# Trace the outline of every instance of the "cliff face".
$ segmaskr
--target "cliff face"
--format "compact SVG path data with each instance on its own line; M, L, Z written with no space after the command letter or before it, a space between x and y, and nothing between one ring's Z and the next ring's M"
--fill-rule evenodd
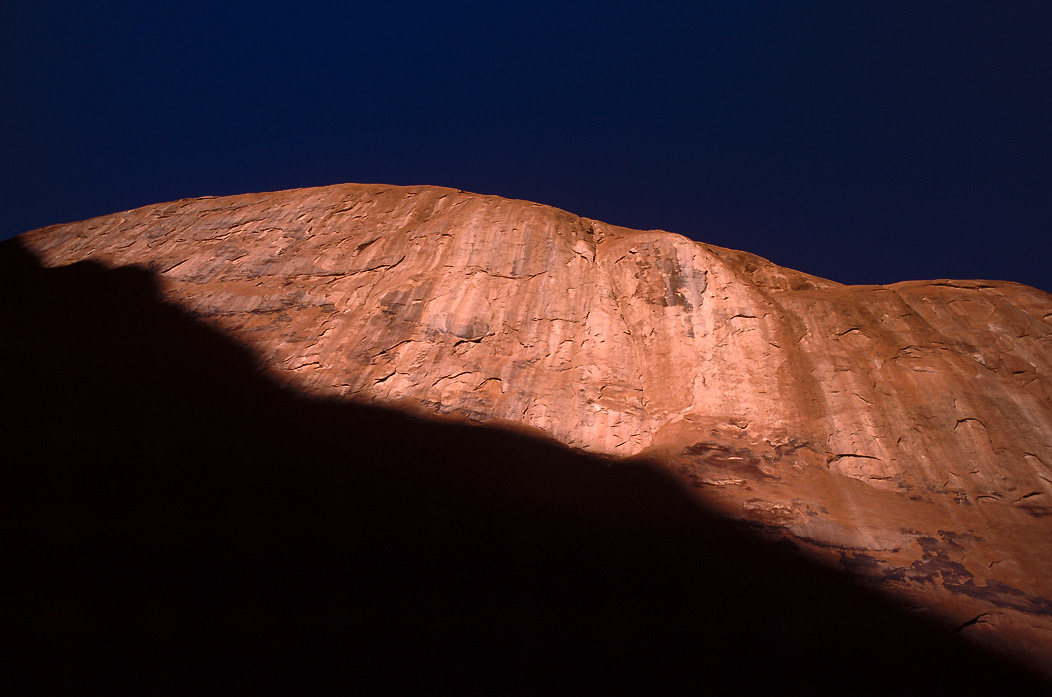
M92 259L110 266L141 265L158 273L164 296L252 349L268 371L291 385L317 395L406 405L481 421L508 421L542 429L568 445L608 456L647 456L674 470L708 503L867 579L983 641L1001 644L1036 663L1049 659L1052 642L1052 295L1015 283L935 280L853 288L785 269L753 255L702 244L666 232L627 230L540 205L441 188L346 185L314 189L173 202L27 233L21 240L48 267Z

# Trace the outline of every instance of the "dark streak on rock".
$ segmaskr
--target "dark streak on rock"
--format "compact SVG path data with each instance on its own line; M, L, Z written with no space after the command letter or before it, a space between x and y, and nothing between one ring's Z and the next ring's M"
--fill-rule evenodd
M982 619L984 617L989 616L989 613L980 613L979 615L963 623L953 630L953 633L957 633L970 626L980 623L988 624L990 623Z
M770 479L776 478L761 469L762 459L752 450L714 442L697 442L681 451L683 455L691 459L697 464L720 469L745 476Z

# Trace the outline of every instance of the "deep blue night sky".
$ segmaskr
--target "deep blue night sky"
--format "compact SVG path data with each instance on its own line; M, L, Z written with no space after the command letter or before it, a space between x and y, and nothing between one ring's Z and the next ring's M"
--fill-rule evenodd
M774 262L847 283L877 283L919 278L992 278L1052 287L1052 2L727 2L668 9L639 2L374 3L53 3L6 0L0 9L0 124L3 133L1 238L39 227L184 197L241 193L350 182L441 185L546 203L618 225L668 230L768 257Z

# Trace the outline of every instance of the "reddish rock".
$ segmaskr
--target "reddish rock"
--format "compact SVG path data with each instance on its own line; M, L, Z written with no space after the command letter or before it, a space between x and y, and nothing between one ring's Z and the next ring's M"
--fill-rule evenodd
M853 573L981 642L1042 667L1052 663L1052 295L1020 284L989 281L919 281L880 286L846 286L783 268L753 255L699 243L668 232L628 230L532 203L441 188L343 185L314 189L177 201L27 233L21 239L49 267L90 259L112 266L142 265L158 273L166 297L254 350L265 369L288 384L315 394L395 404L482 421L509 421L542 429L572 447L615 456L644 455L676 471L708 504L774 535L790 537L807 553Z

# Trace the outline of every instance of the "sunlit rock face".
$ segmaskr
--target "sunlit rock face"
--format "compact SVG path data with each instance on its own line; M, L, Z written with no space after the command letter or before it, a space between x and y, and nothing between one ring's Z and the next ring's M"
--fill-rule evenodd
M767 532L791 538L803 551L843 567L984 642L1038 665L1052 660L1052 296L1024 285L983 281L927 281L878 286L845 286L777 266L757 256L694 242L668 232L627 230L533 203L434 187L345 186L179 201L26 233L24 243L50 267L91 259L113 266L137 264L157 271L166 297L254 349L268 372L309 393L404 405L481 421L508 421L535 427L574 447L614 456L646 455L677 472L706 502Z

